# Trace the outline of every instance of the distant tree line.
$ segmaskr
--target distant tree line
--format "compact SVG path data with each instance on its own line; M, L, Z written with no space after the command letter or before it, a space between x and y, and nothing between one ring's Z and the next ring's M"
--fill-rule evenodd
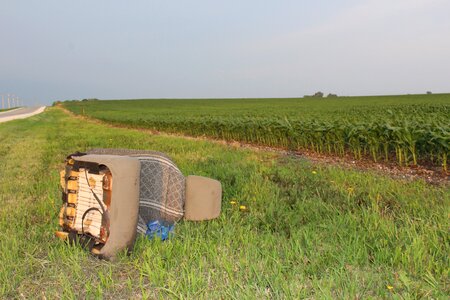
M304 97L306 98L311 97L318 98L322 98L324 97L324 93L320 91L316 92L315 94L311 95L305 95ZM331 93L330 93L325 97L330 98L334 98L338 97L337 94Z
M305 95L304 98L322 98L324 97L324 93L320 91L319 91L311 95ZM338 95L333 93L329 93L326 97L327 98L337 98L338 96ZM426 91L427 96L428 95L430 95L433 93L430 91Z
M52 106L56 106L64 102L75 102L84 101L82 102L91 101L99 101L99 99L97 98L84 98L86 99L78 100L76 99L72 100L68 100L62 101L58 100L53 102Z

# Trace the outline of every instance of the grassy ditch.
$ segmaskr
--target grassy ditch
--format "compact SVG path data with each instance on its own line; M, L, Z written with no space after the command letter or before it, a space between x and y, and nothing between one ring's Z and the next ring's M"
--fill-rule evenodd
M272 153L241 150L205 141L196 141L173 137L154 136L134 130L113 128L73 118L54 107L29 119L7 122L0 125L0 298L38 297L57 298L172 298L176 299L271 298L358 298L399 296L409 298L431 297L444 298L449 292L449 191L447 187L433 187L420 181L404 182L368 172L343 170L337 167L312 164L304 160L291 158ZM67 154L93 147L113 147L156 150L168 153L184 173L209 176L222 181L224 192L221 218L208 222L181 222L177 224L175 237L167 242L151 241L141 238L130 256L122 255L114 263L97 260L78 247L69 246L53 237L60 205L59 180L58 173Z

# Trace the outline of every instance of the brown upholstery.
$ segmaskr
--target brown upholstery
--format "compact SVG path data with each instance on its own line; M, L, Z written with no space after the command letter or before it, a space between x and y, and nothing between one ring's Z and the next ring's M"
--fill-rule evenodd
M86 156L73 157L76 161L93 162L108 167L112 174L114 180L112 194L111 206L109 210L110 222L110 234L108 240L105 245L100 251L100 255L105 258L111 258L115 256L117 252L126 248L131 249L134 243L136 235L136 229L138 220L139 202L139 184L140 164L138 159L124 156L106 155L84 155Z
M216 218L220 215L222 190L221 183L216 180L204 177L191 175L186 178L186 188L185 211L184 219L194 221L208 220Z

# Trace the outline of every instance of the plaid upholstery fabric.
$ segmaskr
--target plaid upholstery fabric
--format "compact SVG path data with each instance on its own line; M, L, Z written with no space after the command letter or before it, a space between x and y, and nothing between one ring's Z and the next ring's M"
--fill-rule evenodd
M88 151L87 150L87 154L95 154L102 155L100 154L108 155L112 155L133 156L152 156L152 157L156 156L164 158L171 160L168 156L161 152L155 151L142 150L122 149L95 148Z
M154 221L158 220L163 223L172 223L177 221L183 217L184 213L185 183L185 178L176 166L169 160L163 159L159 157L139 157L141 163L140 186L140 204L139 213L138 232L145 233L147 228L146 224L150 221Z
M151 151L120 149L93 149L87 152L91 154L122 155L136 157L140 162L141 167L140 174L140 178L139 217L137 229L139 233L145 234L148 222L158 220L164 224L176 222L183 217L184 213L185 189L185 178L181 172L167 156L159 152Z

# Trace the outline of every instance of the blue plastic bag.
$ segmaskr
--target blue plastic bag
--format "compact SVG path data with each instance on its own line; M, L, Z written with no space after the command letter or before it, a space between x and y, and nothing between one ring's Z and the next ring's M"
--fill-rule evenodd
M158 221L151 221L147 224L147 228L146 235L150 240L154 238L155 236L161 238L162 242L163 241L167 239L173 234L175 224L164 225L160 223L160 221L156 220Z

